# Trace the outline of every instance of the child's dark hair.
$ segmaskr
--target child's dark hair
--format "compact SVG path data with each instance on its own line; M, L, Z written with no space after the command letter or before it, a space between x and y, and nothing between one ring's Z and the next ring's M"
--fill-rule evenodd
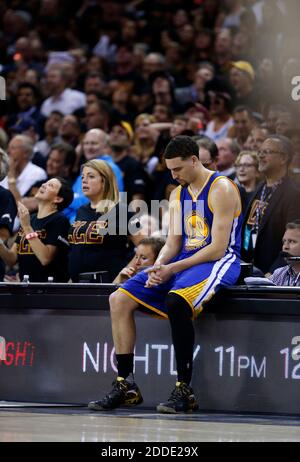
M57 204L57 207L58 211L62 211L66 208L72 203L74 195L72 189L70 185L65 179L60 177L56 177L56 178L61 184L61 186L59 190L57 195L62 198L63 198L63 201Z

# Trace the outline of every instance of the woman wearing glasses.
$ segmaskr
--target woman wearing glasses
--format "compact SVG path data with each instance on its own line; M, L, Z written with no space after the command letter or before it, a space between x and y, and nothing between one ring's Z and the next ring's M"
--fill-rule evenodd
M247 208L248 204L249 204L261 178L258 169L258 157L255 151L241 151L235 163L236 173L236 180L240 186L240 190L242 202L242 208L244 212Z

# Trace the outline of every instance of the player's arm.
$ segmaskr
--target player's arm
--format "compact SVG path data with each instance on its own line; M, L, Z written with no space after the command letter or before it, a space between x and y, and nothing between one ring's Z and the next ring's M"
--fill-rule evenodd
M170 195L169 218L168 236L165 244L161 250L153 266L145 271L148 273L148 279L145 286L149 288L162 282L162 275L157 273L161 273L161 269L165 267L165 270L171 266L167 264L178 254L181 249L182 243L182 232L181 207L180 202L178 199L179 188L175 188ZM164 275L167 280L172 276L171 268L167 275Z
M165 244L161 250L155 262L155 265L166 264L179 253L182 245L182 234L181 207L180 202L177 197L179 190L179 186L176 189L172 191L170 196L169 215L169 219L168 236Z
M211 191L209 197L210 201L210 205L213 211L212 237L211 244L200 250L190 257L171 264L173 274L179 272L201 263L218 260L224 257L226 250L228 246L234 218L241 208L239 194L234 185L228 179L221 179L216 182Z

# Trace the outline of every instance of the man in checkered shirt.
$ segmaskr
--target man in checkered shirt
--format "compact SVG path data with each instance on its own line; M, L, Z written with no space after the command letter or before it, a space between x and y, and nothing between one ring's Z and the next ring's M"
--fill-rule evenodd
M299 257L299 260L290 260L286 258L288 265L280 268L276 269L270 278L273 283L279 286L289 286L300 287L300 220L296 220L292 222L287 224L285 233L283 237L283 245L282 250L287 254L292 257Z

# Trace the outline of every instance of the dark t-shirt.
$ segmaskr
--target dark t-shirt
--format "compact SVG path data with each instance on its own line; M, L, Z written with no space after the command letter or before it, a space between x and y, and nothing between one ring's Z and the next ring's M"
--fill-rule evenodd
M66 282L69 280L68 269L68 252L69 248L68 241L68 232L70 224L66 217L59 211L41 219L37 218L37 214L32 215L31 220L31 225L34 231L38 232L39 238L44 245L52 245L58 247L56 254L53 261L47 265L43 266L32 250L30 245L30 241L26 240L21 228L16 239L20 277L22 281L24 275L29 275L30 282L47 282L48 277L53 277L54 282Z
M146 194L146 184L147 180L146 175L140 162L128 155L118 162L115 162L121 170L123 174L124 184L124 189L127 193L127 199L128 203L132 201L133 194Z
M0 228L6 228L12 235L14 221L17 213L17 209L14 197L11 192L4 188L0 186ZM4 263L0 258L0 280L2 282L5 271L5 267Z
M126 204L118 203L107 215L103 215L95 210L91 208L90 204L80 207L77 213L75 221L72 225L69 232L69 242L71 246L71 250L69 256L69 270L71 278L73 282L78 282L80 273L103 271L107 271L109 281L112 282L119 272L128 263L128 235L131 235L129 225L138 227L139 221L137 218L132 219L133 213L128 212Z

